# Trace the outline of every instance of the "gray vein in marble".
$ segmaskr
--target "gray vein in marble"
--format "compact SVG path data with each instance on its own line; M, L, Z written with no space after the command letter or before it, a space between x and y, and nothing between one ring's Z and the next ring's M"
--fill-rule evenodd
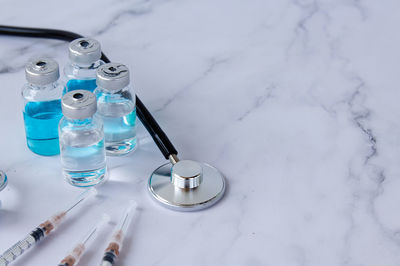
M338 60L341 64L342 73L350 83L355 83L353 91L350 96L340 103L347 105L350 118L355 125L366 138L369 148L368 153L364 155L363 165L362 169L366 169L368 173L372 170L375 177L374 186L372 193L368 188L368 196L364 197L366 190L364 181L369 175L365 176L365 172L358 172L350 165L348 178L352 183L352 196L351 203L348 215L349 226L345 233L343 251L342 265L353 265L351 253L354 231L357 227L356 223L357 211L366 202L369 215L381 232L384 237L399 245L399 240L394 238L388 230L382 225L374 207L375 201L383 192L383 184L385 180L384 170L382 166L377 166L372 163L372 159L378 156L378 151L377 138L372 129L368 126L368 122L371 118L371 111L364 103L366 95L364 91L367 85L361 76L347 69L350 63L350 59L340 54L339 49L341 43L337 40L333 40L329 42L330 55L333 60ZM360 13L363 21L365 18L365 12L359 4L359 1L355 0L354 5ZM330 110L330 108L326 108L330 112L336 114L335 110Z
M348 102L349 108L353 116L353 121L368 139L370 144L370 150L371 148L370 154L367 155L365 159L364 164L368 164L369 160L376 155L377 155L376 138L373 133L371 129L365 126L363 122L370 118L370 110L364 107L362 111L355 111L355 103L357 99L361 94L360 90L365 86L365 82L359 77L355 77L356 82L358 83L355 88L355 90L351 96Z
M351 241L353 233L356 227L354 216L355 209L356 209L359 198L359 196L358 195L353 193L352 196L351 204L348 216L349 226L345 233L344 238L343 253L342 265L349 265L351 258L350 251L352 246L351 245ZM348 176L349 180L350 180L354 179L354 175L352 173L350 168L349 170L350 172Z
M306 266L308 265L307 260L307 254L303 247L297 245L293 245L295 246L292 246L292 250L293 254L292 256L296 261L299 266Z
M204 71L197 77L171 95L165 102L161 107L157 108L154 112L159 112L163 110L169 106L175 99L183 94L183 93L188 91L195 86L200 82L205 79L216 70L219 66L227 63L230 59L231 58L222 58L215 57L211 58L210 62Z
M62 41L55 40L46 40L40 39L42 40L32 42L32 39L27 39L30 45L26 45L9 50L7 50L7 53L2 56L0 62L0 74L11 73L18 72L24 70L26 62L31 58L38 56L43 56L56 57L49 54L53 54L51 49L47 49L45 53L41 53L34 56L32 55L28 57L27 55L37 50L33 47L39 43L44 43L42 42L47 41L46 46L52 48L57 48L61 46L67 46L66 42ZM24 59L21 63L17 63L11 59L17 56ZM11 62L15 65L10 65L10 64L5 62Z
M226 247L224 247L224 250L220 252L220 254L218 257L219 261L220 259L220 264L225 264L226 258L230 252L230 251L242 236L244 234L243 233L240 228L241 225L243 220L241 219L246 216L246 203L248 199L247 195L237 195L240 197L238 209L239 213L238 214L238 218L236 219L232 219L232 224L234 221L235 225L234 228L236 229L234 233L235 234L232 234L229 242L226 243L228 243Z
M372 172L374 179L370 180L374 183L375 188L365 188L366 184L361 184L361 177L355 179L356 182L354 187L355 191L353 194L352 213L350 216L351 225L346 235L345 244L350 248L350 243L352 232L355 228L354 219L354 212L363 200L366 200L366 210L369 214L371 218L375 223L377 227L382 234L381 236L395 244L396 246L400 246L400 239L396 236L396 232L393 232L384 226L380 220L379 216L376 212L375 206L375 202L384 191L383 185L386 179L383 166L376 165L370 161L378 156L377 138L371 129L365 124L370 118L371 110L369 109L361 103L357 103L357 101L360 97L364 97L362 90L366 85L364 81L361 77L357 76L353 78L357 83L354 91L347 102L353 121L367 139L370 146L370 152L365 155L364 163L364 170L365 167L370 174ZM350 265L350 255L347 255L343 265ZM357 194L361 192L367 192L367 196L365 198ZM364 176L362 172L358 174L363 175L362 178L368 178L369 176Z
M368 108L357 102L359 98L363 97L361 90L365 87L365 83L361 77L356 76L351 78L352 82L356 81L356 85L354 91L349 98L347 102L354 124L359 128L362 133L367 139L370 146L369 153L365 155L364 164L364 168L368 166L370 161L373 157L377 156L376 138L372 132L372 130L365 125L365 121L370 118L370 111ZM360 203L358 203L364 199L358 194L360 189L364 189L360 185L361 179L356 178L355 183L353 195L353 206L351 215L350 219L351 223L351 226L346 234L346 245L351 246L350 243L353 232L355 228L354 213L356 209ZM344 265L348 265L350 262L350 255L348 255ZM373 202L369 198L369 204L370 208L373 208ZM376 190L380 189L379 188L380 184L377 184ZM362 110L355 110L360 108Z
M22 56L26 55L31 47L31 45L23 45L25 46L18 47L9 51L2 56L2 60L0 60L0 74L10 73L14 73L19 71L23 69L25 66L20 64L16 65L10 65L9 63L5 63L9 61L13 63L12 59L15 55L19 55Z
M375 208L375 203L378 197L384 193L384 189L383 186L386 179L386 177L385 173L383 169L376 169L380 172L377 173L375 183L376 181L376 188L371 195L371 196L368 201L368 210L371 214L372 217L377 224L379 228L387 239L391 240L394 243L399 247L400 247L400 238L395 234L398 232L394 232L384 226L380 220Z
M287 48L286 49L286 54L288 55L290 51L299 39L301 38L301 41L304 49L307 46L309 33L306 25L320 10L319 6L316 0L309 4L305 3L303 3L298 0L293 0L293 4L298 7L302 10L304 14L296 24L295 28L294 29L294 37L290 42Z
M273 84L271 84L264 89L264 94L256 98L254 103L251 108L245 111L242 115L237 118L238 121L242 121L243 120L254 111L260 108L265 102L267 100L275 97L275 94L274 96L273 92L276 88L277 87Z
M151 1L149 0L145 0L140 3L134 8L128 9L124 9L110 18L106 24L100 29L95 31L92 36L95 36L103 34L118 25L119 20L124 17L136 17L145 15L151 12L152 10Z
M365 21L368 17L368 12L366 8L362 3L364 1L360 0L352 0L352 6L358 11L360 15L362 20Z
M311 2L304 1L298 0L293 0L293 4L301 9L304 14L302 16L298 21L294 29L294 37L289 43L286 49L286 55L288 55L291 50L299 39L301 41L303 49L306 50L310 34L307 25L317 14L323 15L326 21L325 25L322 25L327 35L328 25L330 21L329 11L321 7L324 3L316 0ZM367 9L363 5L361 0L351 0L353 1L349 4L358 11L363 22L367 19Z
M11 73L19 71L19 68L14 68L8 65L4 65L4 64L0 62L0 74Z

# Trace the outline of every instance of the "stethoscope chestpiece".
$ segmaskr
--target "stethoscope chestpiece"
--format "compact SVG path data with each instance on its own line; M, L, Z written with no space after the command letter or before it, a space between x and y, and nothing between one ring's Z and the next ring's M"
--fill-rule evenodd
M4 189L6 187L7 183L7 178L6 174L2 171L0 169L0 191Z
M161 166L154 171L150 177L148 183L148 188L150 193L157 202L168 208L179 211L195 211L210 207L220 200L224 194L225 190L225 180L221 173L215 168L207 164L189 160L170 160L174 163L168 163Z

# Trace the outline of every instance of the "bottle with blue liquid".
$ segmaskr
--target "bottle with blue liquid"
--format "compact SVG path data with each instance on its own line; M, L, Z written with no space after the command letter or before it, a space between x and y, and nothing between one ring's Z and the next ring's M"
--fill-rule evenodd
M96 87L96 71L98 67L105 63L101 59L101 47L99 42L93 39L89 38L80 38L73 41L69 45L69 56L70 62L65 66L64 71L66 82L64 94L71 91L78 90L87 90L93 92Z
M63 86L58 82L59 76L59 67L57 62L49 58L39 58L29 62L25 67L25 71L27 83L22 89L22 95L24 102L23 114L28 148L35 153L41 155L50 156L59 154L58 123L62 117L61 104L61 98L63 90Z
M116 156L125 155L133 151L136 147L136 108L135 95L130 85L129 70L125 65L116 63L110 63L100 66L97 72L97 87L94 93L97 98L97 116L101 118L104 124L105 144L107 155Z
M105 180L106 170L106 162L104 140L103 125L101 119L95 116L97 107L96 102L96 98L94 94L85 90L75 90L64 95L62 99L62 111L64 115L60 122L59 126L60 144L61 160L64 176L69 183L75 186L82 187L92 186L100 183Z

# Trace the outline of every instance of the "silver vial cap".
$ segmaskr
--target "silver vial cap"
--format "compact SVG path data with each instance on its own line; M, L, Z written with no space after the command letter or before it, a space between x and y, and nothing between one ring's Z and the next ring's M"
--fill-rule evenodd
M100 59L101 57L101 46L99 42L97 40L89 38L79 38L72 41L69 45L69 57L72 62L79 64L84 64L88 65L93 63Z
M84 119L88 118L92 116L96 113L97 108L97 104L96 97L92 92L84 90L75 90L65 94L62 98L62 111L64 116L71 119Z
M54 82L58 80L60 76L59 71L59 67L58 63L54 60L50 58L37 58L27 63L25 70L26 80L30 83L36 85L46 85Z
M101 66L97 69L96 76L96 82L97 86L102 87L109 90L118 90L128 86L130 81L128 68L124 65L119 63L108 63Z

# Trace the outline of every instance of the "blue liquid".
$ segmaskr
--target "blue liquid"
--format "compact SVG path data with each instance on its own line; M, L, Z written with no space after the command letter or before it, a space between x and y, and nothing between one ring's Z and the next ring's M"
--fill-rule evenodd
M62 145L62 154L61 158L63 166L63 173L69 183L75 186L84 187L92 186L98 184L103 181L106 173L106 163L104 145L104 139L101 139L100 141L92 145L86 146L74 146Z
M54 101L34 102L28 102L23 113L24 117L27 144L30 150L40 155L50 156L59 154L58 123L62 117L61 104L61 100L52 100Z
M135 149L136 145L136 108L132 112L124 116L118 117L101 116L104 126L104 130L106 145L106 151L108 155L122 155L126 154Z
M97 86L96 83L96 79L85 80L81 80L73 79L68 81L66 86L64 94L71 91L78 90L87 90L91 92L93 92Z

